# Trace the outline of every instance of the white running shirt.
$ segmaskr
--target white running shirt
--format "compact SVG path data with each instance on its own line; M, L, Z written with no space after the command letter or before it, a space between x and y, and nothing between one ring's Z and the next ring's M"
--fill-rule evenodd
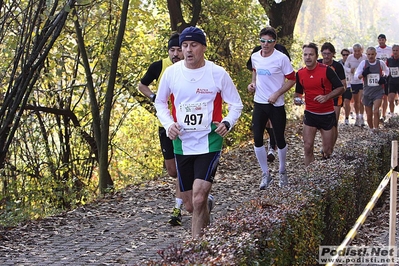
M161 78L155 104L158 118L168 133L168 128L177 121L182 129L182 135L173 141L174 149L175 154L188 155L194 155L203 154L211 152L220 151L222 147L223 138L213 131L217 128L213 122L228 121L232 128L241 114L243 106L237 90L232 80L226 71L221 67L216 65L212 62L205 60L205 66L197 69L190 69L185 67L184 61L180 61L167 68ZM226 117L222 118L222 105L223 101L227 103L229 112ZM172 104L172 115L168 107L168 99L170 99Z
M263 104L267 104L270 96L275 92L282 88L286 79L285 76L290 74L294 71L291 63L288 57L284 54L280 52L275 49L271 55L267 57L262 57L261 50L251 55L252 67L256 72L256 87L255 91L254 100L257 103ZM274 104L276 107L284 105L284 93L278 97L278 98Z
M392 48L391 46L387 46L384 48L379 47L381 46L376 46L375 48L377 53L376 58L384 61L384 62L388 61L386 60L392 56Z
M345 63L345 67L352 69L354 68L356 70L360 63L368 58L367 57L365 54L360 55L362 56L358 58L360 59L356 59L353 54L350 54L347 59ZM363 84L363 81L360 79L358 79L358 75L354 75L351 71L349 72L351 84Z

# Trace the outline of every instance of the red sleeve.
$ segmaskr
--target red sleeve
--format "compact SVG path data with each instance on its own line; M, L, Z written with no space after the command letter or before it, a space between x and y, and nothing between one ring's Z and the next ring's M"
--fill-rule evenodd
M289 80L296 80L295 71L291 72L290 74L286 75L285 74L285 78L287 78Z

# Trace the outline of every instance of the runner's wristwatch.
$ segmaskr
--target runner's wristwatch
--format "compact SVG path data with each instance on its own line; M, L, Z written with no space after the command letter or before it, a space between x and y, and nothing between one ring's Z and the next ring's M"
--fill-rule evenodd
M149 97L153 103L154 101L155 103L156 94L152 93Z
M229 130L231 126L229 122L227 121L222 121L222 122L226 127L228 131L229 131Z

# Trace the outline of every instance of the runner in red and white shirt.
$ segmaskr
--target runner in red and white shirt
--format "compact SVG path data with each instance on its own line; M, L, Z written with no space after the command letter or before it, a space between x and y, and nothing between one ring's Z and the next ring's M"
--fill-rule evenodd
M214 198L208 198L216 172L220 157L224 138L235 124L240 116L243 105L238 92L229 74L221 67L205 59L205 52L207 47L205 33L197 27L186 27L179 36L179 43L182 48L184 59L167 68L162 76L159 86L158 94L155 100L155 104L158 118L167 131L167 135L173 142L177 170L181 194L186 210L192 214L192 234L193 238L203 235L203 228L209 224L211 211L214 205ZM228 113L223 116L223 101L228 105ZM172 112L169 108L169 98L172 105Z

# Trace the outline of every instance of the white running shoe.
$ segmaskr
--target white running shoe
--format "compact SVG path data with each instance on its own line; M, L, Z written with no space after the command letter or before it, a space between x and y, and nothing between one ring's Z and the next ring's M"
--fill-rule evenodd
M360 127L361 125L360 118L356 118L355 125L356 126Z
M363 127L365 126L364 120L363 116L361 119L360 117L360 126Z
M270 178L270 173L263 173L262 175L262 179L259 189L262 190L266 189L270 184L272 180L271 176Z
M267 162L273 162L275 159L275 150L273 148L269 148L268 154L267 157Z
M284 173L279 173L280 178L279 183L279 187L281 188L287 185L288 185L288 178L286 172L282 172Z

